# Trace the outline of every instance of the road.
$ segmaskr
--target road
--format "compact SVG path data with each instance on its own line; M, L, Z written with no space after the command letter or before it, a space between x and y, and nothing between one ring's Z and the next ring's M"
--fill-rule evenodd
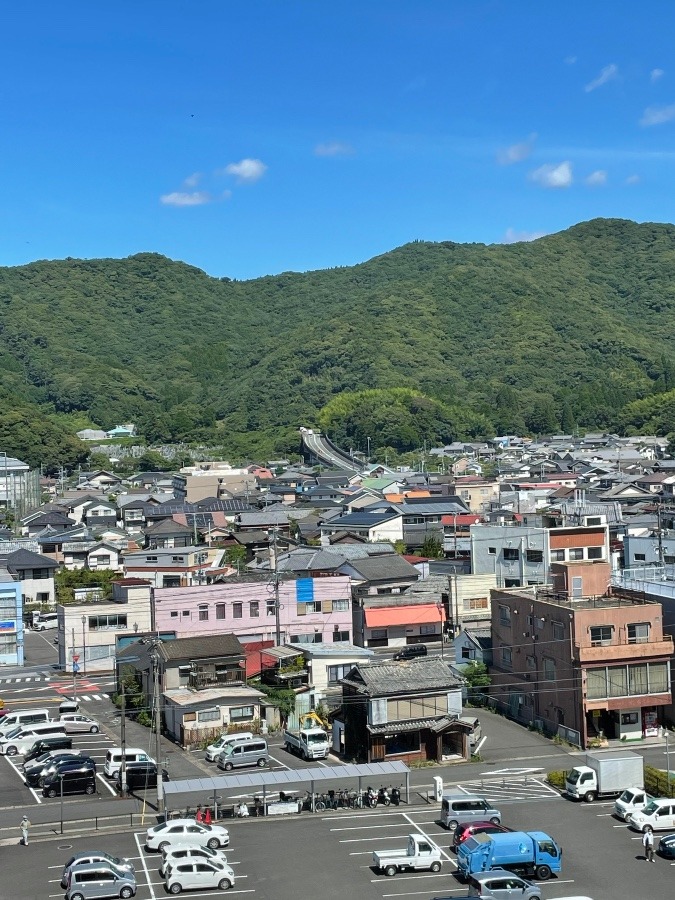
M334 451L320 433L302 428L301 435L303 442L307 448L316 458L329 465L339 469L357 473L362 471L364 467L359 463L352 459L348 454L338 453Z

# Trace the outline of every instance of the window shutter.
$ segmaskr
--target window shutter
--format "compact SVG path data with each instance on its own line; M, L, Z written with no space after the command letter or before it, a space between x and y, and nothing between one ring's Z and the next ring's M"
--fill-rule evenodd
M298 603L297 606L297 615L302 616L306 615L306 603Z
M331 613L332 611L332 601L330 600L323 600L322 603L322 613L326 614L327 613Z

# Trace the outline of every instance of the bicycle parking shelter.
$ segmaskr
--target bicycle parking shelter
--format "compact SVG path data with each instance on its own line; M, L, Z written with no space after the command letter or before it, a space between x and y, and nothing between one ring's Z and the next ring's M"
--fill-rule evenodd
M340 765L281 770L257 770L251 773L233 773L228 775L176 780L163 784L166 807L166 819L171 815L171 799L186 795L213 796L214 811L225 804L219 794L226 791L249 789L252 795L262 793L263 808L267 807L268 793L288 787L308 785L313 806L316 785L332 782L357 781L359 795L363 794L364 778L368 787L368 781L382 782L387 777L405 778L405 804L409 803L410 789L410 768L400 760L376 763Z

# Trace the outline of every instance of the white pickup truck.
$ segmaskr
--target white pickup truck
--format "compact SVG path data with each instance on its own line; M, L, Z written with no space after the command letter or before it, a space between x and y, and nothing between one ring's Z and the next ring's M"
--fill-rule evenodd
M284 731L284 746L287 751L293 752L307 760L326 758L331 746L328 735L324 729L317 727L313 728L302 728L297 731Z
M441 849L423 835L414 833L409 834L407 848L395 850L373 852L373 866L379 871L383 871L385 875L392 876L403 870L430 870L435 873L442 869Z

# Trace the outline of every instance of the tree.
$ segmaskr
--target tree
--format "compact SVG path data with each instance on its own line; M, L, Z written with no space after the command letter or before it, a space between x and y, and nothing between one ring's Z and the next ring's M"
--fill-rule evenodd
M491 677L488 672L487 667L483 662L473 661L465 665L461 670L462 677L467 681L468 699L480 702L484 697L486 693L485 689L491 685Z
M420 551L421 556L431 559L435 559L442 558L444 555L442 543L439 539L428 534L425 538Z

